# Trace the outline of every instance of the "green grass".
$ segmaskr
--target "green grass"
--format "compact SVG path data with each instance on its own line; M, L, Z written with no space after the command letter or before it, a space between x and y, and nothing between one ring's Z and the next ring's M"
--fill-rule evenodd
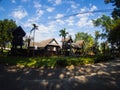
M7 63L9 65L16 65L22 67L20 66L27 67L56 67L58 66L63 67L69 65L82 65L92 63L94 63L94 58L92 57L78 57L80 58L76 57L59 57L55 56L57 57L33 57L35 58L31 57L0 57L0 62L3 63Z

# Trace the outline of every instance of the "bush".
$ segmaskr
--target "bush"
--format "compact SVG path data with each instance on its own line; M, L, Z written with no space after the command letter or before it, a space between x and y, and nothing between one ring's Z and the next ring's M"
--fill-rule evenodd
M110 55L106 55L100 54L102 55L97 55L94 61L95 61L95 63L108 61L113 59L115 58Z
M64 67L68 65L68 63L66 59L57 59L56 62L56 67Z

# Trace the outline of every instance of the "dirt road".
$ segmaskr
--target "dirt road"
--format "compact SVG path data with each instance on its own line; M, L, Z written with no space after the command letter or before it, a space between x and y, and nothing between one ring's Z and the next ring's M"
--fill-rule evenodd
M23 67L19 68L15 66L9 66L2 64L0 64L0 90L120 90L120 59L115 59L117 60L112 60L111 62L103 63L98 63L93 65L77 66L74 67L73 65L69 66L68 66L65 68L53 68L55 69L49 68L50 69L42 68L43 67L39 68L35 69L36 68L25 68Z

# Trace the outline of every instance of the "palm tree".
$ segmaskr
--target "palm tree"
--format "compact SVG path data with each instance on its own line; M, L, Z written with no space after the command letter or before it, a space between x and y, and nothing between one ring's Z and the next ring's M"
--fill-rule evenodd
M33 34L33 48L34 46L35 34L35 30L39 28L38 27L36 24L32 24L33 26L33 27L30 32L30 34L28 38L28 46L29 48L31 38L30 37L31 34L33 30L34 31Z
M33 36L33 47L34 47L35 35L35 30L39 28L38 27L36 24L32 24L33 26L32 30L31 31L31 32L34 31Z
M66 28L62 29L58 32L60 32L59 36L62 36L62 50L64 51L65 49L65 39L68 33L67 31L66 33ZM63 52L63 53L64 53L64 52Z
M66 33L66 28L63 28L65 29L61 29L59 32L61 33L59 35L63 37L64 41L66 37L68 33L67 31Z
M31 24L33 25L33 27L30 32L30 34L28 40L28 48L30 46L30 42L31 40L30 36L32 32L33 31L34 31L33 34L33 47L34 47L35 35L35 30L39 29L37 28L39 27L35 24ZM33 51L33 58L34 56L34 49Z

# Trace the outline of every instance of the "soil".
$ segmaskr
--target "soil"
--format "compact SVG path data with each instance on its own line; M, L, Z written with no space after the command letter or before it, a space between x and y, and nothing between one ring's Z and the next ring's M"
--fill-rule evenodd
M110 61L111 62L105 62L93 64L92 65L76 66L71 65L71 66L55 68L47 68L39 67L41 68L36 68L20 67L12 65L13 66L0 63L0 90L120 90L120 60L118 57L118 59Z

